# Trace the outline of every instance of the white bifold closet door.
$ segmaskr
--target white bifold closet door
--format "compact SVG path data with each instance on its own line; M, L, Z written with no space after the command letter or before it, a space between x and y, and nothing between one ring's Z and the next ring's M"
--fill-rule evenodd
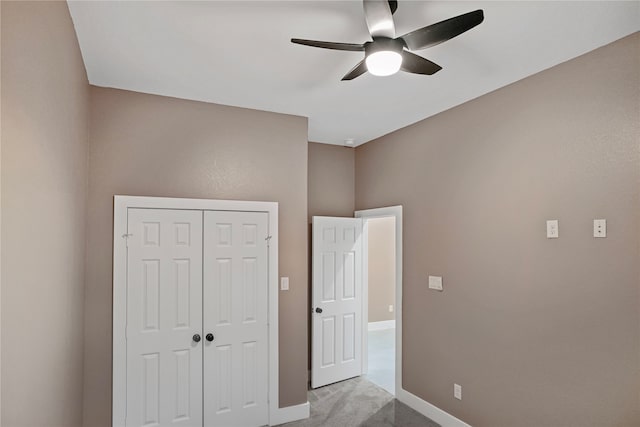
M267 213L249 212L204 211L204 295L203 300L205 334L211 333L215 336L212 342L205 340L204 363L204 414L205 426L244 427L256 427L268 424L268 349L267 298L268 294L267 269Z
M127 426L161 426L202 427L202 343L193 341L194 334L201 334L202 326L202 211L139 209L129 209L128 214L127 315Z
M268 213L244 212L158 209L128 209L127 299L127 426L236 427L256 427L268 424L268 332L267 315L268 287L267 255Z

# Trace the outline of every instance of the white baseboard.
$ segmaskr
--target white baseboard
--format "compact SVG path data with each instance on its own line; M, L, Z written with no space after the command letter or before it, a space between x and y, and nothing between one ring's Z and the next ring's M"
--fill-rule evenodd
M391 320L374 322L369 322L368 325L368 331L373 331L389 329L395 328L395 322L396 324L395 318Z
M401 402L412 408L418 412L434 421L444 427L471 427L470 425L424 400L403 389L396 389L396 398Z
M275 412L270 414L270 420L269 425L274 426L290 422L304 419L309 418L310 414L310 406L309 402L301 404L282 408L278 408Z

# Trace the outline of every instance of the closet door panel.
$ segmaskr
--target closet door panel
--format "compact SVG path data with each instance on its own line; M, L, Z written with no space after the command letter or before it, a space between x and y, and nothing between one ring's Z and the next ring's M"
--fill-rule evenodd
M267 310L268 305L267 252L268 214L260 212L238 212L204 211L204 274L203 281L204 335L213 334L213 341L205 340L204 357L204 421L206 426L243 427L263 426L268 423L267 395L268 391L268 339Z
M194 334L202 335L202 211L150 209L128 209L127 275L127 426L165 426L202 427L202 342L193 341Z

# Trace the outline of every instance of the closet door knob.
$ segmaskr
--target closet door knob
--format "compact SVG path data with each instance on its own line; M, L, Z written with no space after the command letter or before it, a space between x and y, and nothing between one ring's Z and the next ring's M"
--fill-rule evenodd
M200 343L201 338L199 334L194 334L192 338L194 342L198 343L199 341Z
M212 342L214 339L214 335L212 333L208 333L205 338L206 338L207 341Z
M321 313L323 312L322 308L319 308L319 307L315 309L316 314L317 313Z

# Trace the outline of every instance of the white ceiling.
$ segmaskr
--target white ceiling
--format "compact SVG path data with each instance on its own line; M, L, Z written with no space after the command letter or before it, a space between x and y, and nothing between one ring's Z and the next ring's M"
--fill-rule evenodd
M447 42L418 53L441 65L444 69L431 77L399 73L390 77L377 77L367 74L349 82L339 81L364 55L359 52L342 52L295 45L288 40L293 37L332 41L361 43L369 40L361 1L68 1L90 83L95 85L309 117L309 141L343 145L346 138L353 138L358 145L438 113L640 30L640 1L576 1L497 1L400 1L394 18L398 35L476 9L484 9L485 21L477 27Z

